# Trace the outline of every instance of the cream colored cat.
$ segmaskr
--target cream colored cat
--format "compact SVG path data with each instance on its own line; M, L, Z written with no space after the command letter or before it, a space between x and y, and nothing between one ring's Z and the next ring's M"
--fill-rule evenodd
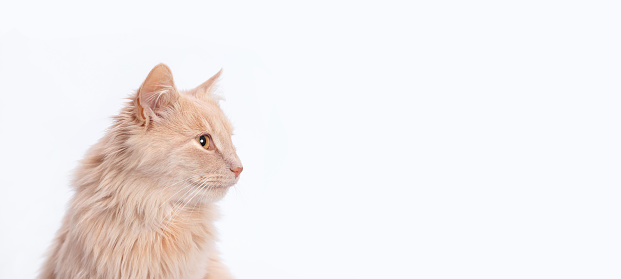
M135 95L114 121L106 135L90 149L78 169L73 184L75 192L39 278L196 278L231 278L230 273L220 262L215 246L216 233L212 223L217 216L217 209L214 203L223 197L229 188L237 182L242 166L231 140L232 127L211 93L220 72L195 89L181 92L176 89L170 69L163 63L153 69Z

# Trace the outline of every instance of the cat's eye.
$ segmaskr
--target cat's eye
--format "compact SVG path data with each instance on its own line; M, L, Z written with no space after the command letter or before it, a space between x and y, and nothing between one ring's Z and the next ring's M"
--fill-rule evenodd
M213 145L212 142L211 137L209 134L205 134L196 138L196 139L202 147L209 150L209 149L213 149Z

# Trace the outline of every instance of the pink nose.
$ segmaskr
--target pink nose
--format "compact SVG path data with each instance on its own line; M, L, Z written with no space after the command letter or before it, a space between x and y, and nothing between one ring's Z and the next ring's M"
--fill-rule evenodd
M243 167L237 167L230 170L235 173L235 177L237 178L242 171L243 169Z

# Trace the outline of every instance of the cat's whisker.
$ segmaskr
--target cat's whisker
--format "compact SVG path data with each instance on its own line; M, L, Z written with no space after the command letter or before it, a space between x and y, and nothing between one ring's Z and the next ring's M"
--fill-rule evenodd
M187 197L191 196L195 192L195 188L191 186L195 186L195 183L191 183L191 184L185 186L186 189L187 187L187 191L179 198L179 202L183 202ZM178 206L174 207L177 208L178 208Z
M162 191L166 189L175 185L179 185L178 184L189 180L190 178L191 180L191 177L187 177L189 178L182 179L176 182L177 183L170 184L162 188L158 194Z
M195 185L197 184L191 181L190 181L191 177L188 177L170 185L168 185L161 190L160 191L160 192L167 188L168 188L183 182L189 182L191 183L187 185L184 185L184 187L180 187L180 189L168 198L164 203L160 204L159 209L160 209L165 205L179 193L184 190L186 190L186 192L182 195L181 199L183 199L189 195L192 190L192 189L191 185ZM168 213L164 218L162 222L172 219L176 213L178 208L178 205L177 207L173 207L173 212ZM165 226L161 228L163 229L167 226Z
M205 192L208 193L212 188L213 190L214 183L217 181L205 181L198 186L200 190L206 190ZM202 197L200 202L195 202L194 205L190 211L191 212L193 212L197 205L205 199L205 197ZM198 193L189 200L187 204L193 199L201 192L199 191Z
M203 203L206 199L208 197L205 195L201 197L200 196L199 201L195 202L195 203L191 211L192 212L194 212L194 210L199 203ZM206 188L206 193L210 193L209 192L211 189L211 185Z
M192 184L187 184L189 185L185 185L177 192L178 194L181 190L185 190L185 191L181 196L179 199L179 200L183 200L187 197L190 196L194 189L192 186ZM173 209L173 212L179 207L177 206L173 206L172 211ZM168 213L165 219L172 215L173 213ZM176 196L176 194L172 196L167 200L170 200ZM169 203L167 202L162 205Z
M172 221L174 216L184 208L200 191L203 188L199 186L195 189L190 189L185 195L184 193L183 199L184 199L191 196L191 198L186 201L183 205L184 206L179 206L175 207L172 213L166 218L167 222L162 228L163 230L167 228L168 226Z
M157 209L160 209L165 205L173 198L179 193L183 190L187 188L190 188L189 185L185 185L184 187L180 187L180 189L168 198L164 203L160 204L159 208ZM190 178L186 178L186 179L165 187L163 188L168 188L169 186L178 185L178 184L186 181L187 180L189 181ZM163 189L159 191L161 192L165 190Z
M190 195L191 197L181 206L177 206L175 210L170 215L168 219L167 217L167 223L160 229L164 232L173 221L173 217L178 213L182 211L194 198L200 194L201 190L206 189L202 186L209 182L205 182L198 185L198 187ZM192 211L193 213L193 208Z
M171 210L162 221L162 223L166 222L161 228L162 231L165 232L167 228L170 224L172 222L173 218L179 210L180 206L176 206L171 209ZM189 189L184 195L184 197L188 195L191 191L192 193L192 189Z
M199 184L189 180L192 178L187 178L167 186L163 188L168 188L183 182L189 182L189 184L183 186L164 203L160 205L160 208L181 192L185 190L184 194L179 199L183 204L178 205L173 207L172 211L167 214L161 222L167 222L161 227L161 231L165 231L171 224L174 220L174 218L178 213L183 211L187 205L195 199L201 192L203 189L207 193L215 188L218 180L225 176L217 173L213 174L206 173L198 177L202 177L202 178ZM190 212L193 212L198 203L197 201ZM193 189L192 185L197 189ZM207 197L203 197L200 199L204 199Z
M205 189L202 187L198 187L198 191L196 191L196 193L189 199L188 199L181 209L182 211L199 193L200 195L201 190Z
M170 184L160 189L157 193L157 195L161 194L164 191L169 188L177 185L186 181L187 180L189 179L188 178L178 181L175 183ZM165 204L164 202L162 205Z
M191 212L194 212L195 207L196 209L196 204L197 206L199 202L196 202L193 207L192 206ZM206 198L202 197L200 202L202 203L202 201ZM206 192L208 193L210 189L208 187ZM202 186L201 184L201 188L203 188Z

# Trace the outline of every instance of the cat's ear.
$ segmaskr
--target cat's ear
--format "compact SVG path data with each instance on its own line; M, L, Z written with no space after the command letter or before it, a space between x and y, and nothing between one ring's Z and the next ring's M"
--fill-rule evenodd
M220 71L210 78L207 81L200 85L198 87L191 91L196 97L202 97L210 95L215 89L216 86L215 86L218 80L222 73L222 69L220 69Z
M175 86L170 68L164 64L159 64L153 68L141 86L136 95L135 100L138 118L148 124L150 118L158 116L164 110L177 101L179 94Z

